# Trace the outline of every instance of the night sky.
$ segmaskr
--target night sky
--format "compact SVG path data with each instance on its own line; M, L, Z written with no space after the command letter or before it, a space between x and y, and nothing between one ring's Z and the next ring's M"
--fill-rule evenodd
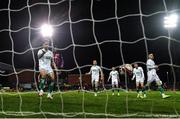
M106 68L110 68L113 66L120 66L124 63L143 62L145 63L147 59L146 44L147 43L148 52L151 52L155 54L155 62L158 64L165 64L160 67L160 76L167 72L172 72L170 67L166 64L171 64L170 57L168 50L168 45L170 45L170 49L171 51L173 64L176 65L175 69L176 77L179 77L180 57L179 58L180 46L180 33L179 35L180 25L171 32L171 36L177 41L173 41L166 38L168 35L168 31L163 26L163 19L166 14L164 5L162 0L118 0L115 5L115 0L72 0L71 3L70 19L69 16L70 4L69 0L49 0L51 4L48 10L47 0L29 0L29 4L26 0L11 0L10 5L8 0L0 0L0 40L1 38L0 47L0 62L6 63L12 65L12 57L14 54L14 64L16 68L27 69L25 68L32 69L35 65L31 48L32 45L36 63L37 63L37 58L36 53L43 43L43 39L38 29L42 24L48 22L48 15L50 15L49 22L54 26L55 32L53 37L54 47L63 54L66 70L72 69L77 67L74 60L73 51L74 49L76 59L79 66L90 65L93 59L97 59L99 66L101 61L102 61L102 66ZM167 6L167 10L179 14L180 12L180 0L164 0ZM90 67L81 68L83 73L89 70ZM143 14L142 18L143 24L141 24L141 18L140 11L141 9ZM29 5L30 15L28 11L27 3ZM73 38L72 38L70 29L72 26L72 32ZM117 18L115 8L116 5L117 5ZM120 29L120 35L119 37L118 24ZM11 11L8 11L8 4L10 7ZM12 32L8 32L9 26ZM143 34L143 26L145 30L145 34ZM91 46L85 48L85 46L91 44ZM12 54L13 49L17 53ZM11 19L7 18L9 13ZM122 17L126 15L131 15L123 18ZM74 46L73 42L79 46ZM28 27L30 22L31 29ZM101 58L100 50L102 53L102 59ZM139 7L139 1L140 1L141 5ZM112 39L115 42L111 42ZM78 70L74 70L76 73ZM98 45L94 43L99 43ZM140 65L144 67L141 63ZM146 37L146 39L142 38Z

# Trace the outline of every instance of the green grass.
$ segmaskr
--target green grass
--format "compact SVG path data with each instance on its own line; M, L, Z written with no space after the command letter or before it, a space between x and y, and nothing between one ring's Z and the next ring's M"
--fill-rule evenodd
M74 117L76 118L83 117L81 118L88 117L133 117L177 117L180 112L180 92L165 92L171 95L171 97L166 99L162 99L158 91L151 91L147 93L147 99L136 99L136 92L120 92L120 96L116 95L112 96L110 91L98 93L98 97L94 97L93 93L89 93L74 91L70 91L72 92L68 92L58 93L54 94L54 99L52 100L47 99L45 94L43 97L38 97L37 93L33 92L24 93L24 92L19 95L16 93L10 92L12 93L5 92L0 94L1 98L0 107L0 117L3 118L11 117L12 118L32 118L39 117L37 118L52 117Z

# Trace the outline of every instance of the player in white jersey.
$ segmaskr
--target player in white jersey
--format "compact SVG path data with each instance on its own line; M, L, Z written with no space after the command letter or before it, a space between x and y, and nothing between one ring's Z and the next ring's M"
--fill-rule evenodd
M45 83L45 79L49 78L50 80L50 82L48 88L48 93L47 98L53 99L51 98L53 98L51 93L52 93L54 85L54 81L55 77L53 70L52 66L53 67L56 68L56 66L54 62L53 61L53 55L52 50L51 52L48 48L49 46L49 42L45 42L43 45L43 48L39 50L37 54L38 56L39 64L40 78L40 82L39 86L40 90L39 92L39 96L42 96L43 94L43 90L45 86L44 87Z
M146 95L145 91L150 84L154 81L155 81L157 85L159 90L161 93L162 98L166 98L170 96L169 95L165 95L164 92L164 90L162 86L162 82L156 72L156 71L158 68L157 64L156 66L154 60L154 55L152 53L148 55L148 59L146 63L147 67L147 74L148 80L147 78L147 83L143 89L144 97L146 97Z
M119 74L118 71L115 70L115 67L112 67L112 70L109 75L108 81L108 83L111 78L112 90L113 93L111 94L114 95L114 89L117 88L118 94L119 97L119 91L118 86L119 88L118 84L120 80L119 78Z
M101 74L101 80L104 80L103 72L101 68L99 68L101 67L97 65L97 61L95 60L93 60L93 64L91 68L89 73L85 73L87 74L91 74L91 80L92 88L93 88L95 93L93 94L96 96L97 96L97 92L99 83L99 78Z
M138 64L136 63L134 64L133 75L132 79L133 81L136 77L136 85L137 93L138 93L137 97L138 99L141 95L142 93L141 89L142 90L144 86L144 72L142 67L138 66Z

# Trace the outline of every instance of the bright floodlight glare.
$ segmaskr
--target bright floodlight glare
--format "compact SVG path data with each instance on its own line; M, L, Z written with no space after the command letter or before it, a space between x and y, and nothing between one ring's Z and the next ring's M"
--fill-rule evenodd
M178 15L176 14L172 14L170 15L169 15L165 17L164 18L164 27L167 28L175 28L177 25L178 19Z
M51 37L53 34L53 30L52 26L48 24L45 24L41 26L41 33L43 37Z

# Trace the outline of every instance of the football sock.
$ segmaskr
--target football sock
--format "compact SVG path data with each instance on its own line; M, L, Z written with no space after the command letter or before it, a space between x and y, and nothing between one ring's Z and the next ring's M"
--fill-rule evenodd
M45 78L41 78L40 80L39 89L42 90L44 89L45 82Z
M140 91L139 87L138 86L136 90L138 94Z
M48 91L50 94L53 90L54 86L54 81L51 81L50 85L49 83Z
M148 86L144 86L143 90L142 88L142 93L146 94L146 89L147 91Z
M164 92L164 88L163 90L162 86L158 86L160 93L163 94Z
M95 87L95 91L93 92L97 92L98 88L99 87Z
M93 85L94 92L96 92L97 88L94 80Z

